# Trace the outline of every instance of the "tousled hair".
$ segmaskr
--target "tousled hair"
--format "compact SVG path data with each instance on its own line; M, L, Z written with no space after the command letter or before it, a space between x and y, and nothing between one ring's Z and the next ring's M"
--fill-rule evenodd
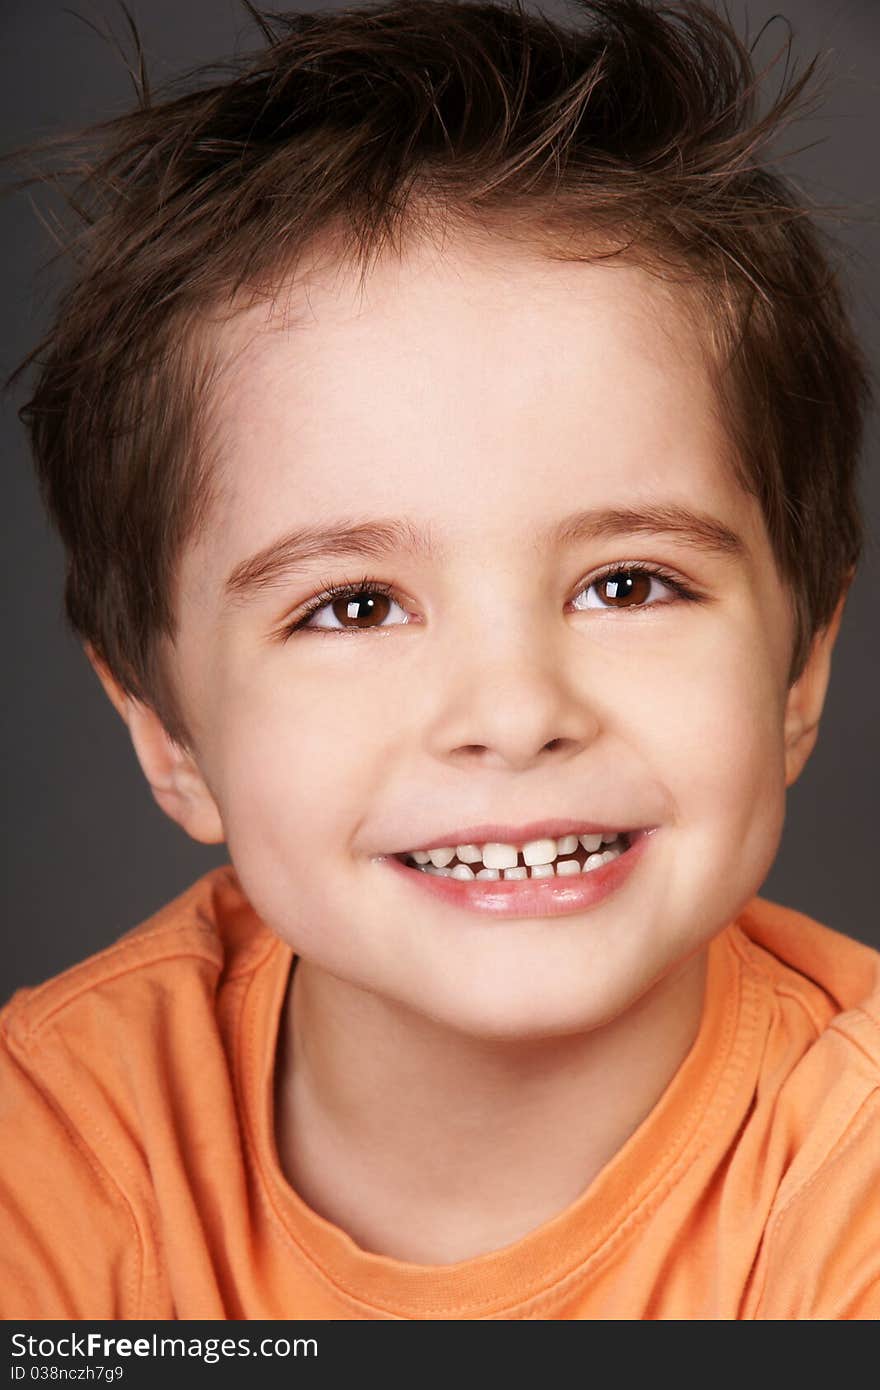
M20 368L38 367L33 394L21 413L30 433L42 497L66 551L65 609L71 627L128 693L156 710L170 736L184 747L193 743L168 660L177 625L176 579L181 551L209 519L214 482L204 428L214 369L199 330L213 309L274 285L329 234L365 280L381 254L442 226L519 239L563 260L619 256L685 286L699 306L736 477L760 503L777 566L791 597L795 634L788 682L802 672L814 635L826 626L858 563L864 538L855 478L869 391L865 360L852 332L829 246L794 187L766 164L768 146L809 98L817 60L787 78L763 115L757 110L761 84L748 49L727 20L697 1L571 0L565 24L512 3L401 0L334 11L263 14L243 0L266 43L222 67L202 67L157 101L141 68L137 109L52 146L60 161L39 176L59 184L78 218L70 243L76 269L48 334Z

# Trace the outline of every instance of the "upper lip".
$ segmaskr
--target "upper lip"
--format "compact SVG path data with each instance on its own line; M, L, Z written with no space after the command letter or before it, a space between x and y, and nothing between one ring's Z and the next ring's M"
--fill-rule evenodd
M625 823L605 821L601 822L570 817L549 819L516 826L495 823L464 827L423 838L391 853L409 853L442 847L452 847L468 844L483 845L489 843L498 843L520 846L540 839L558 839L568 834L585 835L618 832L632 833L643 827L628 827Z

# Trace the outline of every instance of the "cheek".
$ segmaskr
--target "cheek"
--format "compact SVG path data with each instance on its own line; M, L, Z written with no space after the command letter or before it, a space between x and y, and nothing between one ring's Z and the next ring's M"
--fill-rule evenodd
M655 668L654 690L658 691L650 743L657 770L672 794L677 823L702 835L721 837L759 861L777 847L786 806L783 728L784 695L780 688L778 664L748 629L733 628L702 647L698 644L688 651L679 648Z
M323 844L339 846L349 840L369 807L369 796L376 766L382 766L382 750L379 744L380 711L372 709L368 692L359 688L357 700L353 700L350 680L286 683L280 678L261 686L242 686L239 697L227 701L226 736L222 747L224 819L231 853L291 864L313 855Z
M356 842L359 826L369 813L376 766L383 756L371 736L373 714L361 698L353 707L349 683L324 683L320 699L311 699L306 685L293 692L276 682L271 689L250 690L247 699L230 708L222 749L222 811L229 853L244 891L263 920L299 950L316 954L327 948L328 911L335 894L346 890L345 861L347 847Z

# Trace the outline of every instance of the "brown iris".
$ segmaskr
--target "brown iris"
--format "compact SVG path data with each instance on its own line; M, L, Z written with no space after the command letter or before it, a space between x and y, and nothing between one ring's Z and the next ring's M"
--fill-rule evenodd
M337 597L332 603L331 607L334 615L341 624L353 629L362 628L372 625L371 620L382 621L389 611L391 600L389 596L372 590L363 590L358 592Z
M650 593L652 576L645 573L626 571L618 571L607 575L595 582L597 588L603 601L615 606L632 606L645 602Z

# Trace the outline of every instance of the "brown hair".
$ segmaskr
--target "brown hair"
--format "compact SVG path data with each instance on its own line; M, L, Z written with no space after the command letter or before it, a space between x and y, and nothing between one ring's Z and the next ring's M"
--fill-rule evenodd
M691 285L702 303L706 338L739 481L760 500L776 561L792 600L796 634L789 681L801 674L814 634L828 623L863 547L855 472L869 392L865 364L849 325L839 283L820 233L790 185L764 165L768 144L803 104L817 61L786 81L763 116L755 111L760 84L748 50L727 22L701 2L664 5L642 0L571 0L572 21L563 26L520 5L411 0L333 11L263 16L242 0L265 34L266 46L231 63L220 82L210 67L189 75L185 91L156 103L142 78L140 108L88 131L84 146L61 142L65 157L55 174L83 221L73 244L78 270L48 335L22 366L39 362L39 380L22 416L29 428L44 502L67 550L65 605L70 625L131 695L155 708L173 739L192 745L166 658L176 630L175 579L179 555L210 511L212 479L202 426L212 367L198 343L201 318L246 288L274 283L331 230L365 277L385 246L447 223L530 240L549 254L577 260L615 253Z

